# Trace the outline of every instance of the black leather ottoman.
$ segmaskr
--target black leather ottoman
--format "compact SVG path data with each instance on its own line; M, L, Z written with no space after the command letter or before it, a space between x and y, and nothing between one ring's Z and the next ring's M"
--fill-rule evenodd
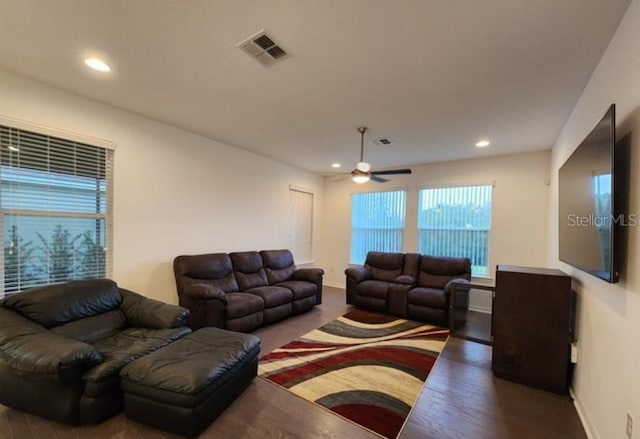
M203 328L167 346L141 358L124 367L120 373L126 414L130 419L171 432L187 436L195 436L203 430L246 389L257 373L258 356L260 349L260 339L253 335L233 332L216 328Z

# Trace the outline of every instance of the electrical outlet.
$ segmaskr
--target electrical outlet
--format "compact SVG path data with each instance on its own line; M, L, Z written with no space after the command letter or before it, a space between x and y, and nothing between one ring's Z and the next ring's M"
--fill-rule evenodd
M570 359L572 364L577 364L578 358L578 348L576 343L572 343L571 346L571 350Z
M630 412L627 412L626 432L626 435L628 439L632 439L633 433L633 417Z

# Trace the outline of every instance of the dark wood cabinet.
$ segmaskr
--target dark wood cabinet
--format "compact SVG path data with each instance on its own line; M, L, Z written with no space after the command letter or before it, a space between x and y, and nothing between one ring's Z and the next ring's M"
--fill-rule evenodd
M559 270L513 266L497 265L495 295L493 305L493 348L492 367L495 375L559 393L567 393L569 384L570 348L572 336L573 295L571 288L571 277Z

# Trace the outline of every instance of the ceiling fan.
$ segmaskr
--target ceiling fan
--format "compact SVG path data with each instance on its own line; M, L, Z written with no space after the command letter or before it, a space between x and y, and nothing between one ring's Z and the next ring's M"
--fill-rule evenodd
M351 179L356 183L362 184L367 182L370 180L380 183L386 182L389 180L379 176L381 175L389 175L410 174L412 173L411 169L406 168L402 169L398 169L378 171L371 171L371 165L367 162L364 161L364 135L367 130L367 127L359 127L357 129L361 136L360 155L360 161L356 164L356 168L350 173Z

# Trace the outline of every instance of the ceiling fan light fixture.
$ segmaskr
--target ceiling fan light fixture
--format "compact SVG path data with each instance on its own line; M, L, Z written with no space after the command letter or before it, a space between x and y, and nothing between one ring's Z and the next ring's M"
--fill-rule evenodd
M371 171L372 167L370 163L364 161L364 135L368 128L361 126L357 130L360 134L360 160L356 163L356 167L351 171L350 175L351 179L354 183L361 184L371 181L378 183L384 183L388 181L386 178L381 177L381 175L411 174L411 170L407 168L403 169L391 169L379 171ZM345 175L345 177L335 181L341 181L349 177Z
M370 179L371 175L369 172L365 172L358 169L355 169L351 174L353 182L360 184L367 183Z

